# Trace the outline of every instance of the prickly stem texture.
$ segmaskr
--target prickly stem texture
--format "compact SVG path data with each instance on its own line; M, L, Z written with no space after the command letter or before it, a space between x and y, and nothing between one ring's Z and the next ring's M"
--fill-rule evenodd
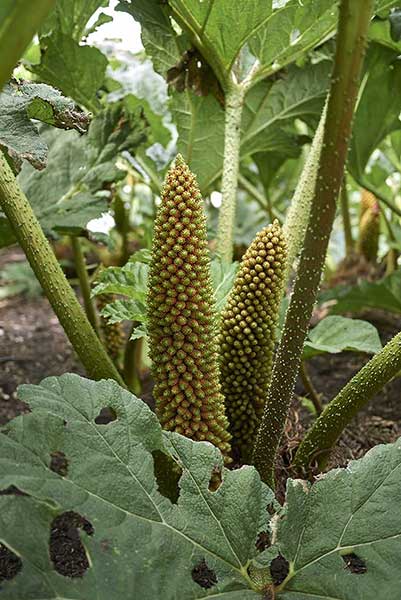
M12 225L14 233L28 260L66 334L90 377L94 379L110 378L116 380L120 385L124 385L115 367L105 351L101 342L94 331L68 282L54 254L52 249L41 228L26 197L20 188L3 154L0 151L0 207L4 212Z
M206 222L200 193L195 177L179 155L167 175L162 192L162 201L156 218L148 290L148 320L150 355L155 383L154 392L157 414L164 429L177 432L195 440L206 440L217 446L228 459L230 449L228 423L224 410L224 400L220 390L217 349L216 315L214 310L209 258L206 235Z
M0 56L2 57L0 65L0 91L4 85L11 75L13 69L49 12L55 4L55 0L37 0L34 2L23 2L15 0L13 8L9 11L5 20L1 25L0 40Z
M225 128L224 151L222 186L222 203L219 214L217 234L217 242L216 253L224 260L231 262L233 257L233 247L236 209L236 199L238 184L240 146L241 124L241 120L244 101L245 89L238 85L232 84L225 97Z
M123 327L122 322L113 323L109 323L106 318L100 315L100 323L101 335L107 352L115 364L120 357L121 351L125 344L126 338ZM96 299L97 307L100 313L109 303L113 302L116 298L113 294L100 294Z
M312 201L313 201L320 158L323 141L324 127L327 111L327 102L326 102L307 157L304 164L303 169L284 223L283 229L288 248L287 253L287 270L286 281L294 264L294 259L298 256L302 248L311 208Z
M363 255L366 260L371 263L376 263L377 259L379 241L380 227L380 207L374 195L366 190L363 190L361 199L361 203L359 227L359 235L357 247L358 252Z
M350 135L352 118L358 91L360 74L366 44L367 32L373 8L373 0L341 0L336 53L322 147L315 192L292 296L286 317L281 340L274 365L271 384L254 450L254 462L263 480L274 487L274 463L290 405L300 364L303 347L319 286L336 209L336 203L343 178L344 168Z
M252 456L252 450L258 425L262 415L271 375L276 329L282 295L284 276L286 265L286 245L280 224L276 221L258 233L244 255L232 289L221 317L221 328L219 337L220 357L220 380L225 401L234 454L244 462L249 462Z
M295 466L301 470L307 469L311 462L316 459L320 468L325 467L332 448L343 431L360 409L382 389L384 385L396 375L401 368L401 333L399 333L357 373L328 405L309 431L298 449L295 459Z

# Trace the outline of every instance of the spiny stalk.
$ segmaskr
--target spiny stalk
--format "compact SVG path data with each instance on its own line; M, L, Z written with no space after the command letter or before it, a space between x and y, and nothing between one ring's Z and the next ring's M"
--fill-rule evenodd
M280 344L274 365L271 384L255 446L254 462L263 480L274 488L274 463L290 405L300 364L303 348L318 290L336 210L336 205L342 181L350 135L353 112L358 92L360 72L364 56L368 29L373 8L373 0L342 0L340 9L336 53L332 78L316 187L293 293L287 313Z

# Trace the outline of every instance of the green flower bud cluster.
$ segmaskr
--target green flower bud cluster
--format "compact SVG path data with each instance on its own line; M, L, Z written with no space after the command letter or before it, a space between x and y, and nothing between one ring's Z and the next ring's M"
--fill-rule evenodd
M220 364L222 391L225 398L227 415L229 420L233 449L243 461L249 461L258 426L262 415L271 375L276 329L282 295L287 256L285 239L279 224L276 221L258 233L244 255L233 287L222 315L220 338Z
M361 205L359 227L359 237L357 246L359 253L363 255L368 262L375 263L377 260L379 242L380 226L380 209L377 200L373 194L367 190L363 190L361 200Z
M162 200L155 224L148 289L148 322L150 354L155 385L154 392L157 414L164 429L177 432L195 440L206 440L217 446L228 459L230 451L228 424L224 409L224 400L220 390L218 365L216 317L212 301L213 297L206 233L206 221L202 205L202 200L196 180L180 154L167 175L162 192Z
M107 352L114 362L117 362L120 356L121 351L125 343L126 337L123 328L122 323L109 323L106 318L100 316L100 326L102 339ZM96 297L96 302L99 313L101 312L106 305L114 301L115 297L111 294L103 294Z

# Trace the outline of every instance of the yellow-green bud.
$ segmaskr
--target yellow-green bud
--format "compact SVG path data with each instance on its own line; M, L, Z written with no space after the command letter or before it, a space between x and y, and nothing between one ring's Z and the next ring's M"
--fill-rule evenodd
M225 398L227 414L234 452L245 462L250 459L257 428L262 415L271 375L276 328L282 294L286 264L286 244L279 223L276 221L258 233L244 255L232 290L221 318L220 345L220 364L222 391Z
M164 429L178 432L195 440L208 440L219 448L229 462L230 446L230 437L219 380L216 323L206 232L206 222L200 193L195 177L179 155L167 174L162 193L162 201L156 217L148 289L148 320L150 355L155 383L154 392L157 414Z

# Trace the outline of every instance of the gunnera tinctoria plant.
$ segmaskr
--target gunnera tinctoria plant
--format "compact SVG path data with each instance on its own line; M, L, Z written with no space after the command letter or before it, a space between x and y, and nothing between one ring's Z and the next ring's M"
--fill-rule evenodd
M201 195L195 178L179 154L167 174L155 223L148 289L148 321L150 354L155 385L154 394L157 415L164 429L177 432L195 440L206 440L217 446L229 461L230 437L224 407L224 400L220 390L218 365L216 319L210 273L210 262L206 234L206 224Z
M287 257L285 240L279 223L276 221L258 233L243 257L239 270L222 316L219 340L220 348L220 363L222 390L225 400L230 432L235 456L244 461L249 461L259 422L261 418L271 376L275 338L280 303L282 296Z

